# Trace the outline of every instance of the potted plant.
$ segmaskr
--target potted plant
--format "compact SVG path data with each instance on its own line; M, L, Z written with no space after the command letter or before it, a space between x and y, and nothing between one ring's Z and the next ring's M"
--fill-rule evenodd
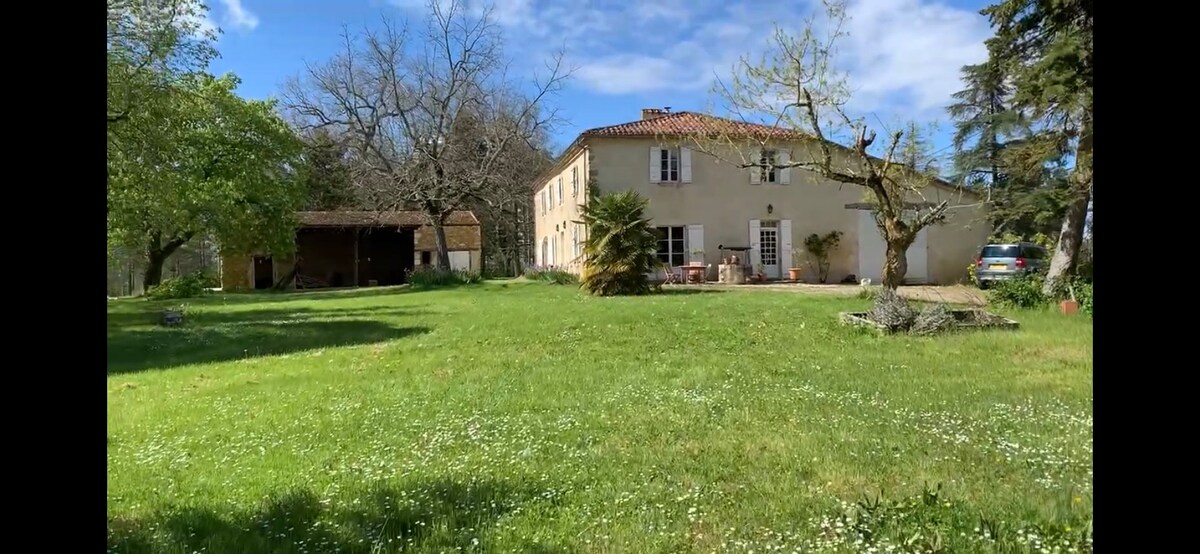
M693 261L689 262L689 265L696 266L704 266L703 258L705 251L697 248L690 251L693 256L700 258L700 261Z
M1075 297L1073 286L1068 286L1068 291L1070 295L1070 299L1065 299L1060 302L1060 311L1065 315L1073 315L1077 313L1079 308L1079 305Z
M797 282L801 280L803 269L802 267L789 267L788 272L789 280L793 282ZM793 251L793 259L798 259L803 254L803 250L795 249Z
M756 272L756 278L758 282L762 283L766 283L765 266L761 263L757 265Z

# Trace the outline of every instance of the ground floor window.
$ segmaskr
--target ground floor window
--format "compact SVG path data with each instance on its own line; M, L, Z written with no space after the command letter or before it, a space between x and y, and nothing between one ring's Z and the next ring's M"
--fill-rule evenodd
M685 257L684 234L684 226L664 226L655 228L658 238L657 256L659 261L672 267L680 266L684 265Z

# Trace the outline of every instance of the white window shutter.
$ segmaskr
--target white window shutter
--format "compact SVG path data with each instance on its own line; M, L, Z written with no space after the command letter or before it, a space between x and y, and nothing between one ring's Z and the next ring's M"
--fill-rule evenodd
M790 178L791 168L786 167L778 170L779 172L779 184L790 184ZM779 151L776 160L778 165L786 165L790 160L789 153L786 151Z
M687 225L686 230L686 240L688 252L688 258L689 262L697 262L702 263L706 260L703 252L697 253L693 252L697 250L704 251L703 225Z
M563 178L560 176L558 179L558 186L559 204L561 205L565 202L564 193L563 182Z
M761 221L757 219L749 221L749 245L751 249L749 262L753 270L757 271L758 267L761 263L761 255L760 248L761 232L760 234Z
M760 184L762 168L758 166L754 166L749 168L750 172L750 184Z
M661 181L661 155L659 147L650 147L649 152L649 182L656 183Z
M686 148L680 148L680 177L682 183L692 183L692 153L690 149Z
M780 252L779 253L781 268L786 269L794 267L792 259L792 221L789 219L780 220L779 229Z

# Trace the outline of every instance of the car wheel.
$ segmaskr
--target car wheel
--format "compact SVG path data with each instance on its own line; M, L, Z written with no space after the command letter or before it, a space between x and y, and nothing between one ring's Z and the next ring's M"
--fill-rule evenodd
M981 290L987 290L989 285L990 284L986 281L978 281L977 283L977 287Z

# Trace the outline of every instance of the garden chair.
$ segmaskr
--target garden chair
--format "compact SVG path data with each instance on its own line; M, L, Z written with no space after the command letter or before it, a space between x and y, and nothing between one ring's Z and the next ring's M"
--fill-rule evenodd
M666 276L663 284L680 284L681 281L672 270L671 266L666 263L662 263L662 268Z

